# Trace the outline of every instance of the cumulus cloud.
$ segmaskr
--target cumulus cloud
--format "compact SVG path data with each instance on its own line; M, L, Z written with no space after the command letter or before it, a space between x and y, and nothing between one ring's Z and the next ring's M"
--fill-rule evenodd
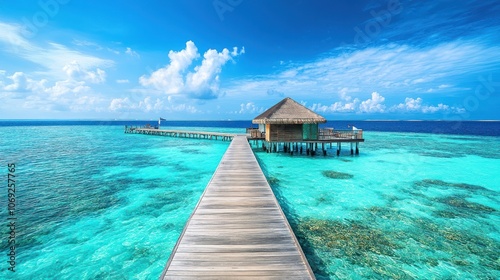
M384 112L386 106L382 103L385 101L385 98L378 93L377 92L373 92L370 99L361 102L359 106L359 112L374 113L380 113Z
M237 112L240 114L249 114L260 113L264 111L264 109L265 108L256 106L253 102L252 102L245 103L241 103L240 106L240 110Z
M171 50L168 55L170 62L168 65L155 71L149 76L145 75L141 76L139 81L142 86L148 87L152 87L167 94L184 94L196 99L209 99L216 98L220 95L219 88L219 75L224 65L233 58L244 53L244 49L238 52L238 48L233 48L232 53L227 49L223 49L220 53L216 50L210 49L205 52L201 64L194 67L193 72L189 69L194 60L200 57L197 47L192 41L187 41L185 49L178 52Z
M447 105L440 103L436 106L428 105L422 105L423 101L421 97L415 98L406 97L404 103L401 103L390 108L390 111L397 112L412 112L427 113L446 112L450 112L461 113L465 112L465 109L457 107Z
M132 102L130 101L128 97L124 98L118 98L112 99L111 103L110 101L109 109L112 111L119 111L131 109L133 106Z
M77 61L73 61L63 67L63 71L65 72L68 77L74 80L83 80L88 81L92 83L103 83L106 79L106 72L100 68L96 68L95 71L90 70L82 68Z
M351 102L347 102L337 101L330 105L324 105L320 103L315 103L309 108L312 110L318 112L354 112L358 109L359 99L357 98Z
M4 87L5 92L6 91L24 91L29 90L28 84L28 80L25 74L21 72L15 72L13 75L8 77L8 78L12 80L12 84L10 84Z
M346 90L347 89L343 89L339 92L343 95L342 99L345 101L339 101L335 102L330 105L324 105L320 103L315 103L309 108L314 111L327 113L338 112L371 113L381 113L385 112L386 105L384 104L385 98L377 92L373 92L370 98L366 100L362 101L358 98L353 98L345 94Z
M77 94L88 93L91 91L91 88L85 84L86 83L82 81L66 80L62 80L64 81L59 81L55 82L54 86L45 88L45 92L49 93L52 97L59 97L66 94L71 93Z
M0 80L0 90L9 93L6 95L12 98L23 98L30 94L34 92L44 91L46 87L47 81L43 79L38 81L32 79L27 75L23 72L16 72L10 76L6 76L7 79L10 80L5 83Z
M1 96L13 99L23 99L24 108L35 108L40 110L51 111L51 110L64 111L70 110L75 111L81 111L83 107L84 109L94 111L98 109L92 107L98 100L103 101L93 94L91 87L87 86L86 81L76 79L81 75L88 80L97 81L102 74L98 71L94 72L81 71L74 63L65 69L67 73L67 79L57 81L50 83L46 79L36 80L23 72L16 72L11 75L2 75L7 79L6 83L0 81L0 93L4 92ZM90 75L94 74L98 76Z
M325 113L344 113L348 112L357 113L392 113L396 112L401 113L418 113L431 114L441 112L451 112L460 114L465 112L465 109L440 103L436 105L425 105L422 98L418 97L416 98L406 97L403 103L399 103L388 108L384 103L385 102L385 98L377 92L372 92L371 98L361 101L357 98L353 98L349 96L344 96L344 100L353 100L349 102L343 101L338 101L328 105L324 105L320 103L314 103L309 108L314 111Z
M153 72L149 77L145 75L140 77L139 81L142 86L150 86L163 91L169 94L176 94L181 92L184 88L184 83L183 74L195 58L199 57L198 51L195 45L191 40L186 43L186 48L181 51L177 52L171 50L168 55L170 62L168 65Z

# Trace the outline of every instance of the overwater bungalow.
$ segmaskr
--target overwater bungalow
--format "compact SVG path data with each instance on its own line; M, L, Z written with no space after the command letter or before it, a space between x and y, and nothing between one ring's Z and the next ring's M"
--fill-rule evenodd
M303 144L307 154L315 155L318 148L318 144L321 144L323 154L326 155L326 149L325 144L337 143L337 155L340 155L341 143L346 142L351 143L351 154L354 154L354 144L356 153L359 154L358 142L364 142L362 135L362 130L357 129L353 130L335 130L332 128L326 128L320 129L319 124L328 122L325 118L309 109L292 99L287 97L276 104L252 120L252 123L260 125L258 128L247 129L250 138L256 141L262 141L262 147L269 152L278 151L281 146L284 152L303 152Z

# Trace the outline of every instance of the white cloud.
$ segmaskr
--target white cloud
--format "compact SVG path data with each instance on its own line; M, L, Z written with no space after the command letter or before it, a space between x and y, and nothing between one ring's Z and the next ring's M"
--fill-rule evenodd
M146 75L140 77L139 81L144 87L151 86L168 94L179 94L184 88L184 80L182 74L187 70L193 59L199 56L196 46L192 41L188 41L184 50L177 52L171 50L168 55L170 59L170 64L153 72L148 78Z
M261 113L265 110L264 109L263 107L257 107L253 102L249 102L245 104L245 103L240 104L240 110L236 113L243 114L248 114Z
M185 112L193 114L201 112L194 106L187 104L170 104L168 100L163 99L159 98L153 98L148 96L134 102L127 97L123 98L118 98L112 99L108 108L110 110L116 112L128 113L133 112L141 112L145 113L152 112L162 113L169 112Z
M0 44L4 44L7 48L3 49L18 57L37 64L47 69L41 73L57 78L63 78L67 75L61 69L75 61L77 61L81 68L86 69L101 68L105 68L113 66L114 62L108 59L104 59L77 51L60 44L52 43L48 43L42 46L30 42L23 37L23 30L21 26L13 24L4 23L0 22Z
M71 93L77 94L88 93L91 91L91 88L86 85L85 82L81 81L67 80L62 80L64 81L59 81L55 82L54 86L45 88L45 92L50 94L53 97L59 97L66 94Z
M79 98L74 99L72 103L68 106L71 111L78 112L84 112L92 111L101 112L105 108L101 108L101 105L104 100L103 99L96 96L89 96L86 95L82 96L77 97Z
M15 72L13 75L5 77L11 81L6 84L0 80L0 90L11 93L18 93L16 94L9 94L10 97L15 98L20 98L25 97L29 94L33 92L38 92L43 91L46 87L47 80L42 79L38 81L32 79L22 72Z
M330 105L323 105L320 103L315 103L309 108L312 110L318 112L356 112L356 110L358 110L359 101L361 101L357 98L356 98L351 102L347 102L337 101Z
M140 56L137 52L133 50L129 47L127 47L125 53L133 57L139 58Z
M166 111L173 112L185 112L193 114L196 113L200 113L200 111L195 107L191 105L187 104L181 104L177 105L171 105L170 107L166 107Z
M114 111L118 111L127 110L133 108L133 106L128 97L124 98L118 98L112 99L109 106L109 110Z
M23 107L27 109L33 109L37 111L56 112L54 111L89 112L98 112L103 110L103 105L104 99L92 92L90 88L84 85L83 82L68 81L58 81L53 86L40 88L36 90L33 90L33 94L26 96L23 100Z
M407 97L404 104L400 103L400 104L395 106L395 108L400 109L406 111L417 111L421 109L422 99L420 98L415 98L417 99Z
M117 82L116 83L122 84L126 84L130 82L128 79L119 79L115 81Z
M344 93L343 96L344 101L338 101L333 103L329 105L324 105L320 103L315 103L309 107L312 111L327 113L341 112L366 113L381 113L385 112L386 105L384 104L385 98L377 92L373 92L370 98L361 102L359 98L353 98L350 96L345 95L346 90L345 88L341 89L340 94Z
M243 46L242 48L239 52L237 47L233 47L233 51L231 52L231 56L235 57L237 56L245 53L245 49Z
M27 49L31 48L30 43L26 40L22 34L23 29L21 26L14 24L9 24L0 22L0 30L3 30L0 33L0 41L12 48L11 51L16 51L20 48L21 49Z
M48 81L44 79L39 80L35 80L31 78L26 74L22 72L15 72L13 75L5 77L12 82L5 84L0 82L0 92L4 92L3 96L12 99L24 99L24 108L32 108L49 111L52 108L62 111L73 108L73 109L82 108L83 103L93 100L99 100L92 91L90 87L86 85L86 81L80 81L70 78L63 80L57 81L50 85ZM94 110L90 106L86 106L90 111Z
M237 48L233 48L231 53L228 49L224 49L220 52L210 49L205 52L201 64L194 67L194 71L189 71L189 68L193 61L199 57L198 49L192 41L187 41L185 49L177 52L171 50L168 55L170 59L170 63L166 66L155 71L149 77L145 75L139 78L139 82L146 87L152 87L167 94L185 94L193 98L200 99L207 99L216 98L220 94L219 89L219 74L221 73L223 65L234 57L244 53L244 48L239 53Z
M378 93L374 91L371 95L371 99L366 100L361 102L359 106L359 112L374 113L383 113L386 107L383 103L386 99Z
M28 86L28 80L25 74L21 72L16 72L13 74L14 75L7 77L13 81L13 83L6 86L4 88L5 91L25 91L29 89Z
M102 50L104 48L98 44L94 42L91 42L86 40L82 40L74 39L72 42L74 45L86 47L92 47L98 50Z
M417 98L413 98L407 97L405 99L405 103L401 103L397 105L392 106L388 111L395 112L412 112L427 113L446 112L450 112L461 113L465 112L465 109L447 105L440 103L436 106L428 105L423 105L423 99L419 97Z
M457 96L462 95L468 86L460 81L468 82L477 80L477 76L481 73L495 69L500 65L500 56L494 55L500 52L500 46L491 45L486 42L471 39L453 41L425 47L393 44L389 44L361 49L350 49L346 47L340 47L314 61L302 63L298 62L285 64L280 72L263 76L246 77L227 85L222 89L231 97L241 97L251 94L256 98L264 99L268 90L278 88L297 99L310 99L313 94L316 98L328 99L337 95L345 103L349 97L363 99L362 95L372 91L383 92L385 96L392 97L410 93L420 93L425 94L430 88L433 95L441 93ZM350 91L341 91L345 88Z
M348 95L350 91L349 89L350 88L344 87L339 91L339 95L342 100L349 101L353 98L352 97ZM355 91L359 91L357 88Z
M103 69L98 68L94 71L82 68L77 61L73 61L63 67L63 71L65 72L68 77L74 80L83 80L88 81L92 83L103 83L106 79L106 73Z
M435 113L439 111L448 111L450 110L450 106L449 106L441 103L436 106L423 106L422 108L422 112L425 113Z

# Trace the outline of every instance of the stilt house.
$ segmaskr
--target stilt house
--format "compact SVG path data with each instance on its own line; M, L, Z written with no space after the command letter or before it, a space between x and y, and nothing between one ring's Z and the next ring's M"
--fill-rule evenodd
M319 135L318 124L327 122L325 118L302 105L292 99L287 97L269 109L253 119L252 123L259 124L259 131L265 135L265 141L270 142L298 142L319 140Z

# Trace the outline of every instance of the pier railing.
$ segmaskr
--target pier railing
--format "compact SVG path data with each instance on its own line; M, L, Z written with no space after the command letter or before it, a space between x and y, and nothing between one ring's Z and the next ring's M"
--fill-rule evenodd
M224 141L228 141L233 139L237 134L231 133L208 132L200 131L175 130L170 130L158 129L158 127L149 126L125 126L125 133L136 134L156 135L161 136L165 136L187 138L194 138L213 139L217 140L220 139Z
M363 139L363 132L361 129L357 130L337 130L329 128L324 129L318 129L318 140L325 140L348 139ZM253 128L247 128L246 131L247 135L249 135L251 139L265 139L265 132L261 132L259 129ZM295 134L288 137L286 135L280 135L279 138L283 140L297 141Z
M248 136L249 134L251 139L265 139L265 132L261 132L258 128L248 128L246 129L246 133Z
M355 130L337 130L326 128L328 129L319 129L318 134L318 140L325 140L344 139L363 139L363 132L361 129Z

